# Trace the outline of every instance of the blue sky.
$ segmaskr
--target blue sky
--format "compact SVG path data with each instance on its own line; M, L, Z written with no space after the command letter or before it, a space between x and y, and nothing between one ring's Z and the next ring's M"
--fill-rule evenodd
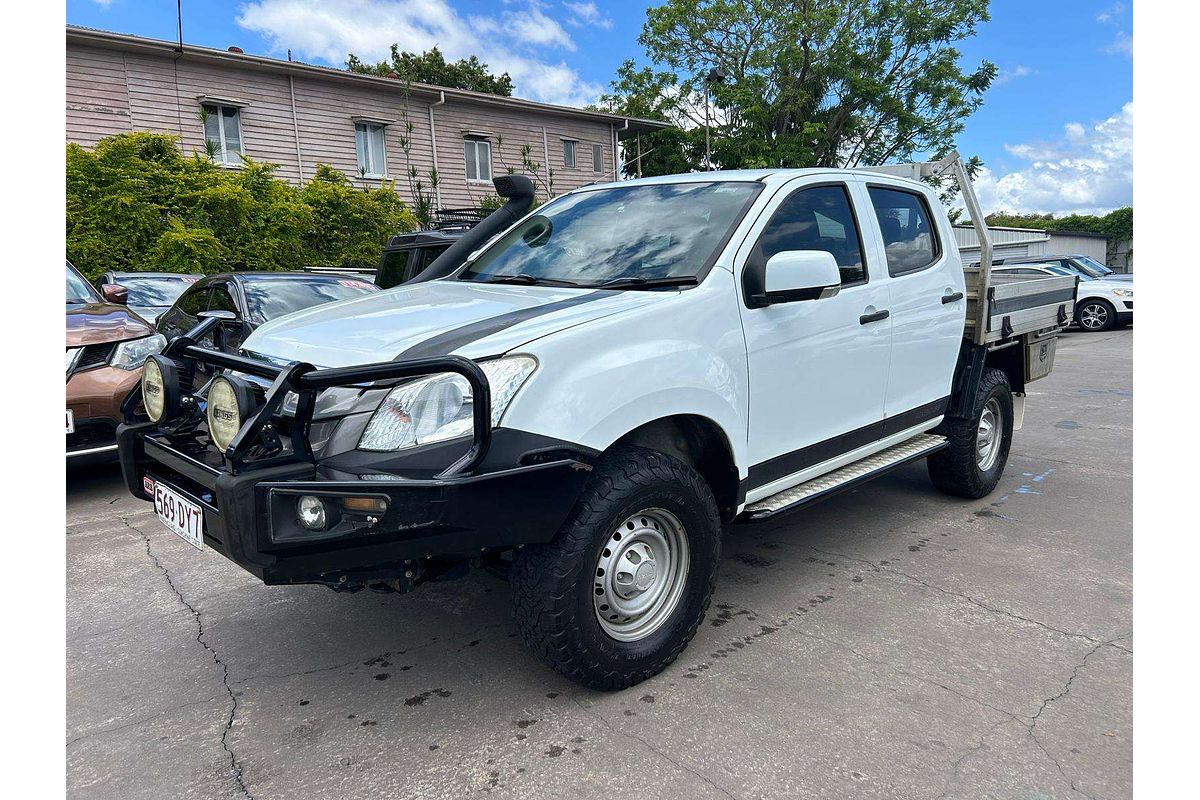
M980 156L988 167L978 186L986 208L1042 212L1103 211L1132 202L1132 0L992 0L992 19L963 47L965 64L972 65L985 58L997 64L1002 74L958 140L963 154ZM392 40L413 51L438 44L451 58L473 54L514 76L519 96L579 106L604 89L623 59L643 57L637 40L649 3L626 0L270 0L183 0L184 38L189 43L218 47L237 44L249 53L284 56L289 46L297 59L341 66L346 51L381 59ZM175 0L67 0L68 23L158 38L176 38Z

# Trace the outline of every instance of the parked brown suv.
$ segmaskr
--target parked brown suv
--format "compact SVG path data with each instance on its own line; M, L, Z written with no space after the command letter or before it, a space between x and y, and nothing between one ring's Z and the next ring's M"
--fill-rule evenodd
M145 357L160 350L166 340L141 318L124 307L121 287L105 285L103 298L68 261L66 265L66 454L68 458L116 457L115 428L122 418L121 405L133 387L139 383Z

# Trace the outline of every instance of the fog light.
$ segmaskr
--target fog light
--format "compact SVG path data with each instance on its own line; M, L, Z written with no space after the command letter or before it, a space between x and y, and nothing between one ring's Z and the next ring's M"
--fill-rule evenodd
M387 500L382 498L361 496L355 496L342 498L342 507L348 511L361 513L382 515L386 513L388 506Z
M327 525L327 517L324 503L317 497L305 495L300 497L297 503L297 511L299 522L306 528L316 531L324 530Z

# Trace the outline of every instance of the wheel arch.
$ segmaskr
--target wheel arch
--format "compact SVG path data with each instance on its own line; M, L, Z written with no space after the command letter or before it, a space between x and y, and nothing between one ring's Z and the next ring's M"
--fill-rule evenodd
M713 419L697 414L674 414L646 422L627 432L616 440L609 449L629 445L638 446L672 455L693 467L711 488L723 521L731 521L743 499L741 480L733 448L726 432Z

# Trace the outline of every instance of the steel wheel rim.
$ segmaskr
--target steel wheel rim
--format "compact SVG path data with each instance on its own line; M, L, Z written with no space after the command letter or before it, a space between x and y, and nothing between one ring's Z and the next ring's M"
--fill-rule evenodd
M605 633L617 641L632 642L646 638L662 626L678 605L684 590L690 564L690 552L684 527L677 517L664 509L652 508L631 515L611 532L602 549L593 572L593 598L596 617Z
M1002 425L1002 412L997 398L991 398L986 405L979 419L976 440L977 463L980 470L985 472L992 468L998 457L1003 434Z
M1093 330L1101 328L1107 323L1108 317L1108 309L1099 304L1089 304L1084 307L1080 315L1080 323L1083 327Z

